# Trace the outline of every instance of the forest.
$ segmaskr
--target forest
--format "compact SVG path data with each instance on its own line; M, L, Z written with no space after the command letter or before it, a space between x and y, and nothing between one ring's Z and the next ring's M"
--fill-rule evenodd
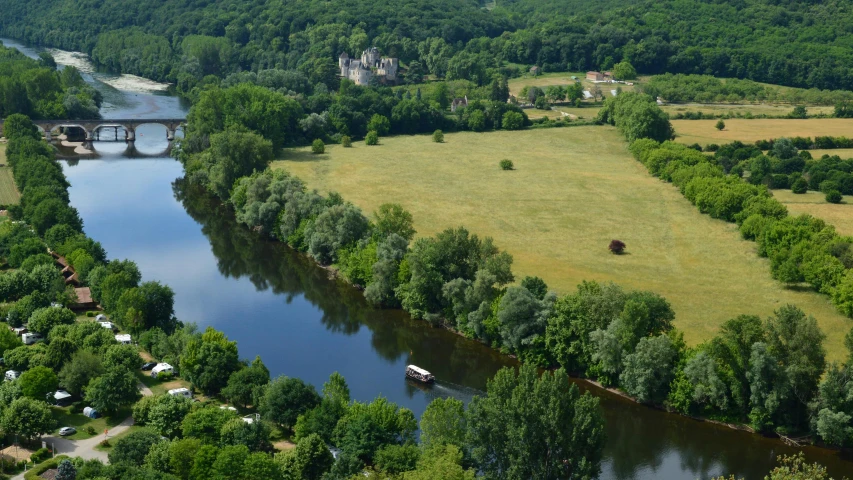
M113 70L176 83L180 91L188 92L211 76L220 77L237 72L269 69L300 70L315 82L335 79L337 55L345 51L354 56L372 44L402 61L404 81L417 84L427 75L450 80L465 79L484 85L496 74L514 76L536 64L546 71L607 70L622 61L629 61L641 74L678 73L731 77L804 88L853 89L853 63L849 35L853 20L849 0L822 2L773 2L758 0L704 2L697 0L644 1L610 0L605 2L509 0L488 11L472 0L395 0L378 4L364 0L337 0L328 2L261 0L235 3L219 0L201 2L189 0L124 2L119 0L81 2L70 0L1 0L0 34L32 43L86 52L97 62Z

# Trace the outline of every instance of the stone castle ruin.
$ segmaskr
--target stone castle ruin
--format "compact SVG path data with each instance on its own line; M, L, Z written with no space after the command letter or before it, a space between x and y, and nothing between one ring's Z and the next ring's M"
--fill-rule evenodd
M396 82L399 63L398 58L385 58L381 57L379 49L375 46L363 51L360 59L350 58L346 52L341 53L339 60L340 76L348 79L359 85L367 86L374 76L384 83L392 83Z

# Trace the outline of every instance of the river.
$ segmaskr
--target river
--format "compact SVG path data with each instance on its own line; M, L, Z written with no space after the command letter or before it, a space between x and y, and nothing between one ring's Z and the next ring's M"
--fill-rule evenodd
M145 125L138 128L135 149L148 158L130 158L124 143L94 142L96 158L65 161L72 204L81 212L87 234L102 243L111 258L129 258L138 263L145 280L158 280L174 288L176 315L184 321L217 328L238 342L242 358L261 356L273 375L297 376L319 388L334 370L345 376L355 400L368 401L380 394L420 415L433 398L451 396L467 401L485 388L486 381L499 369L515 362L473 341L410 319L403 311L374 309L366 304L359 291L329 277L327 272L282 245L262 239L235 223L233 215L206 194L181 185L182 166L163 153L167 147L164 126ZM759 480L773 467L777 455L797 452L777 440L733 430L647 408L594 388L590 390L601 398L607 426L607 441L601 479L703 479L724 474ZM59 64L75 64L104 95L104 118L178 118L186 114L186 105L165 91L165 86L139 78L98 72L84 56L53 51ZM831 451L807 447L807 459L823 463L834 477L853 477L853 464ZM409 362L431 370L439 380L434 387L423 387L406 381L402 373ZM3 43L35 56L38 50L2 38Z

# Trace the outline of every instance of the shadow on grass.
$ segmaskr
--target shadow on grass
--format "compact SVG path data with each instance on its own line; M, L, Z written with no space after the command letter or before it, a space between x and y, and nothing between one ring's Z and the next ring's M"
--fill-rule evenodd
M291 162L314 162L327 160L331 159L327 153L321 154L314 154L309 151L295 150L285 150L283 155L278 159Z
M794 284L790 285L785 285L782 287L786 290L794 292L810 292L814 293L815 289L811 286L806 284Z

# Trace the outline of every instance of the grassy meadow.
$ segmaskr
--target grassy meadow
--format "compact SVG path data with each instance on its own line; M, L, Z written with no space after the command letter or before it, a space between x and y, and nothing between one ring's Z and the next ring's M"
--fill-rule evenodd
M668 298L677 313L676 323L691 345L710 338L724 321L744 312L766 316L785 303L794 303L816 317L825 332L831 360L844 358L843 337L853 322L837 313L826 297L815 293L786 289L771 279L767 262L756 255L754 243L742 240L735 226L700 214L675 188L651 176L628 154L625 142L613 127L584 127L506 132L446 134L445 144L432 143L430 136L406 136L382 138L379 146L369 147L358 141L351 149L329 144L324 155L312 155L309 148L287 150L272 168L285 168L322 192L337 191L370 214L382 203L398 202L413 214L419 235L432 235L446 228L463 225L477 235L494 237L498 246L513 254L516 275L539 275L557 292L571 292L581 280L613 281L629 288L651 290ZM627 255L612 256L606 247L614 237L627 243ZM515 171L501 171L497 163L506 157L515 163Z
M792 137L796 136L811 137L824 135L833 136L845 136L850 137L853 133L853 119L833 118L822 118L818 119L725 119L725 130L720 131L715 128L716 120L673 120L672 124L676 132L676 141L688 144L698 143L703 146L711 143L722 144L738 140L749 143L759 140L783 137Z
M5 143L0 143L0 205L4 205L17 204L20 200L20 195L14 181L11 168L6 165L7 160L5 155L6 145Z
M774 197L784 204L792 215L808 214L821 219L834 226L839 234L853 236L853 198L845 196L841 204L834 204L826 202L824 193L814 191L810 191L804 194L795 194L788 190L773 190Z

